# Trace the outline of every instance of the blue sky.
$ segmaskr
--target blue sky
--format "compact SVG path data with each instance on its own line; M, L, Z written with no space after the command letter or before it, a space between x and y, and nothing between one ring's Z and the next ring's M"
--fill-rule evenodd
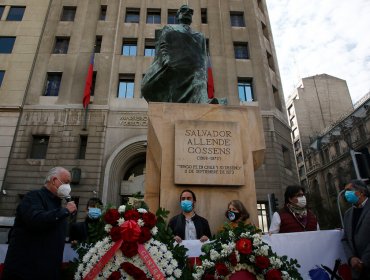
M370 0L354 0L350 1L342 0L266 0L268 8L278 61L285 97L291 95L301 78L324 73L346 80L354 103L370 91Z

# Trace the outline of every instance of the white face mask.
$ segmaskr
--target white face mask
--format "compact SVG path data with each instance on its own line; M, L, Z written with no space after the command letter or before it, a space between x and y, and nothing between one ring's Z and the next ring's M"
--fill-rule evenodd
M297 198L298 202L297 201L296 205L302 208L305 208L307 203L306 198L305 196L301 196L303 197L299 197Z
M63 198L68 197L71 191L71 188L69 184L63 184L57 189L57 193L58 197Z

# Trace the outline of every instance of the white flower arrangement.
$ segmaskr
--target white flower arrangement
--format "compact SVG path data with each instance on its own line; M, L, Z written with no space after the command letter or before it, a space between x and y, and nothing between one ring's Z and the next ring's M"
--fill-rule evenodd
M126 221L124 215L127 209L125 206L120 206L116 211L120 214L120 218L115 218L116 225L106 224L104 228L107 236L93 245L83 257L81 263L79 264L74 277L77 280L83 279L97 264L115 243L116 241L112 240L113 228L117 231L117 228L121 228ZM178 262L174 258L172 252L168 250L167 246L163 243L154 239L158 232L158 228L152 224L156 223L149 220L149 224L151 224L149 240L142 244L165 277L167 279L179 279L182 275L182 270L179 269ZM119 279L135 279L125 271L122 266L123 263L129 263L133 265L144 273L148 279L152 279L152 275L137 252L133 257L127 257L121 249L118 249L113 256L101 270L95 279L107 279L114 273L120 272L121 278ZM153 214L148 214L148 211L142 208L136 210L138 214L133 213L141 217L136 220L137 225L141 228L147 226L145 221L148 221L148 216L144 217L146 215L152 215L151 218L156 216Z

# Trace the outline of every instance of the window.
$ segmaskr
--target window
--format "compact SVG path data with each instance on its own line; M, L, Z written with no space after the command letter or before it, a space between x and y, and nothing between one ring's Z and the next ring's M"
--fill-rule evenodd
M137 41L134 39L125 39L123 42L122 48L122 52L121 54L125 56L136 56L137 54Z
M160 24L161 22L161 15L160 10L148 10L147 12L147 16L146 23L151 24Z
M51 73L47 73L47 79L45 87L44 96L58 96L62 77L62 73L57 73L49 72Z
M170 24L177 24L178 22L176 16L177 11L175 10L168 10L168 16L167 23Z
M242 79L238 80L238 93L240 101L243 101L252 102L254 99L252 87L252 81L251 79L243 80L245 79Z
M153 40L147 39L146 38L145 43L144 56L155 56L155 44Z
M95 71L93 71L92 83L91 87L90 96L94 96L95 90L96 80L97 72Z
M99 20L104 21L106 20L107 6L105 5L101 5L100 11Z
M76 12L76 7L74 7L64 6L63 9L61 19L61 21L74 21L75 16Z
M231 26L236 27L245 27L244 17L244 13L242 12L230 12Z
M0 53L12 53L12 52L16 37L5 37L1 36L0 39Z
M66 54L68 52L69 42L69 37L56 37L55 44L53 52L55 54Z
M78 159L85 159L86 153L87 143L87 139L88 139L87 135L80 135L80 143L79 150Z
M268 64L271 69L271 70L275 71L275 67L274 62L272 55L268 52L266 52L267 57L268 61Z
M341 152L339 141L336 141L334 144L336 155L337 156L339 156Z
M96 53L100 53L101 49L102 41L102 36L96 36L95 44L94 48L94 52Z
M303 163L303 157L302 153L298 153L296 157L298 165L299 163Z
M288 110L288 114L290 117L293 113L293 105L291 105L292 106L289 106Z
M127 9L126 12L125 22L128 23L139 23L140 17L140 10L138 9Z
M305 176L304 166L300 166L302 167L299 167L299 176L301 177Z
M275 107L279 110L282 111L282 105L278 89L273 86L272 85L272 90L274 98L275 103Z
M1 87L5 73L5 71L4 70L0 70L0 87Z
M5 8L5 6L1 5L0 8L0 20L2 16Z
M249 58L248 44L246 43L234 43L234 48L235 58L238 59L249 59L250 57Z
M289 150L288 148L282 145L282 150L284 165L285 168L290 169L292 166Z
M118 98L122 98L126 99L133 98L134 96L134 78L131 76L127 76L129 77L120 77L119 82L118 94Z
M32 138L32 145L30 154L30 158L35 159L44 159L46 158L47 150L49 142L49 136L35 135L33 135Z
M257 202L258 223L259 228L264 232L268 232L268 224L267 207L267 202Z
M100 53L101 49L102 41L102 36L96 36L95 44L94 48L94 52L96 53Z
M207 10L206 8L202 8L201 11L201 23L203 24L207 24L208 21L207 16Z
M294 142L294 148L297 152L301 147L300 140L298 138L298 140Z
M25 7L21 7L11 6L6 20L9 21L21 21L23 17L25 11Z
M262 31L266 39L268 39L269 38L267 26L262 22L261 23L262 27Z
M298 137L298 129L296 128L292 131L293 139L296 139L294 138Z

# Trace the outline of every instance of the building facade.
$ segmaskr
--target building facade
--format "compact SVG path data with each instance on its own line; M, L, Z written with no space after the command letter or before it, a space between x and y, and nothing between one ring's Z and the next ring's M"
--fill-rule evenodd
M215 97L227 97L229 105L242 105L251 102L258 102L262 114L266 144L265 162L256 172L257 199L262 203L262 212L268 194L273 192L281 199L286 185L297 182L288 121L286 116L281 83L265 0L155 0L151 1L135 0L59 0L29 1L15 0L6 2L25 9L23 18L14 28L14 35L5 27L10 24L2 18L0 25L0 36L15 36L14 52L0 55L5 57L8 63L0 62L0 70L5 72L0 91L2 116L8 116L3 101L11 98L12 87L17 89L18 99L11 104L15 109L13 126L9 129L11 136L7 147L9 151L4 160L2 194L0 198L0 216L12 216L21 195L42 185L45 174L52 166L64 166L73 172L73 195L83 206L90 196L99 196L106 202L119 205L126 196L138 191L144 192L147 119L147 102L141 97L140 83L153 58L155 51L155 30L162 28L165 24L174 24L176 11L182 4L188 4L194 11L192 28L205 34L211 59L215 88ZM81 107L87 71L92 55L94 55L94 68L92 98L87 112ZM12 70L21 55L17 50L26 48L23 41L34 42L33 48L27 48L28 66L24 65L23 87L16 80L19 74ZM34 25L34 35L27 31ZM12 5L7 3L4 13Z
M370 94L367 94L364 98L355 104L355 109L344 115L325 129L311 140L310 146L304 150L305 156L305 164L307 168L307 177L313 199L313 206L317 211L323 221L329 226L335 227L340 226L337 203L337 198L338 194L351 179L361 179L368 183L370 182L370 157L369 153L370 141Z
M353 105L346 81L326 74L322 74L309 77L303 78L301 83L297 88L294 93L290 95L287 101L287 111L292 133L292 138L298 174L301 185L308 187L306 174L307 170L305 163L305 152L311 143L312 138L316 137L321 132L328 126L339 119L342 116L353 110Z

